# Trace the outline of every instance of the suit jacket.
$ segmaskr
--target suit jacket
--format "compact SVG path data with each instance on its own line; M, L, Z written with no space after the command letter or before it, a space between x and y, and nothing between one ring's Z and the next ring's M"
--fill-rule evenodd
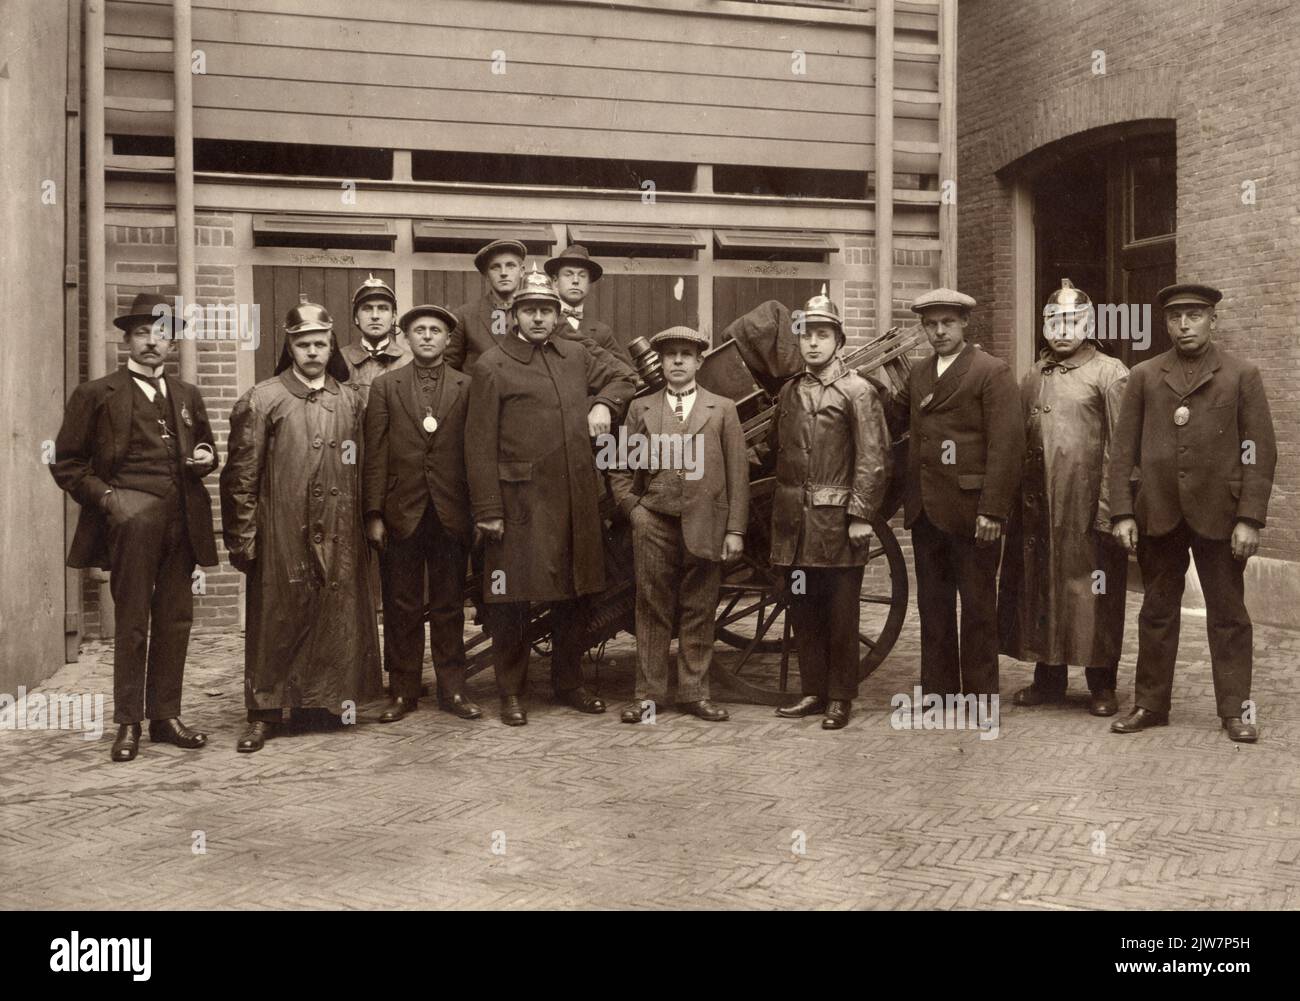
M1183 518L1200 537L1223 540L1229 538L1238 519L1264 526L1277 456L1272 418L1258 367L1210 344L1199 378L1189 389L1183 382L1175 348L1135 366L1129 377L1107 469L1112 523L1124 517L1134 517L1142 534L1160 537L1175 529ZM1187 406L1190 418L1182 428L1173 423L1177 407ZM1253 442L1253 462L1247 462L1246 442Z
M363 473L363 513L381 513L389 530L399 539L410 537L431 502L440 522L449 533L468 543L472 531L465 461L464 431L468 406L470 377L442 364L442 382L433 415L439 424L433 434L424 430L425 411L420 396L414 363L381 374L372 382L365 418L365 453Z
M910 529L923 511L936 527L951 534L974 536L977 515L1006 520L1019 488L1025 442L1018 387L1008 365L968 343L941 376L937 378L937 355L913 367L906 385L898 392L893 405L910 416L910 438L905 486L905 525Z
M630 354L622 343L617 338L609 325L584 314L576 331L569 323L567 318L561 317L560 331L562 335L569 339L585 340L610 353L630 369L634 369Z
M481 355L497 344L513 331L513 318L508 308L498 307L490 295L485 294L479 298L463 304L453 311L458 323L450 335L444 358L447 365L459 371L469 371ZM493 329L495 315L499 310L502 314L497 324L502 325L503 336L498 336Z
M697 386L697 396L682 434L688 436L698 435L694 458L700 475L696 480L683 476L681 525L686 550L702 559L720 561L725 534L732 532L744 535L747 530L749 498L748 455L743 433L734 402ZM633 435L644 435L651 444L660 440L654 436L664 433L665 390L633 400L623 428L629 442ZM624 515L629 515L648 488L651 470L619 468L616 464L603 463L609 470L610 487Z
M62 425L56 440L56 455L51 471L57 485L81 505L77 527L66 564L73 568L96 567L109 570L108 521L99 501L112 484L126 457L130 441L133 406L132 378L125 366L110 374L78 386L68 400ZM199 388L169 375L165 377L167 396L177 434L178 461L191 457L197 444L208 444L216 458L217 450ZM209 495L200 477L182 464L183 503L190 542L199 566L218 565Z

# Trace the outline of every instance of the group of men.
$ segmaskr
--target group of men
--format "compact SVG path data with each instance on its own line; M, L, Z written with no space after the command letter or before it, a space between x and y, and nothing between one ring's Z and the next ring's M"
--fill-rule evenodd
M491 639L502 723L527 724L524 695L535 620L552 636L551 683L557 701L588 714L606 707L582 682L588 601L606 588L601 478L591 440L623 424L630 436L682 435L698 442L699 476L660 466L609 469L609 489L631 525L636 572L637 682L621 721L641 723L675 691L680 709L709 722L729 718L709 697L708 676L722 566L742 554L748 521L750 459L734 403L695 382L708 337L676 326L650 339L662 359L665 387L642 395L625 346L583 306L602 268L578 245L529 272L523 244L496 239L474 257L488 291L457 310L425 303L398 314L394 290L373 276L356 289L351 308L361 339L342 348L328 310L306 300L288 312L277 369L236 402L220 484L222 530L231 565L246 575L245 728L236 749L255 753L285 724L341 726L390 679L381 723L399 720L419 707L427 614L438 706L467 721L483 715L465 690L464 583L470 565L483 582L476 600ZM1094 714L1114 715L1128 550L1136 550L1144 579L1135 710L1112 729L1126 733L1167 722L1184 571L1191 551L1205 586L1218 711L1232 740L1256 739L1250 703L1251 635L1241 576L1264 522L1277 449L1258 371L1211 344L1219 292L1202 285L1172 285L1158 295L1175 348L1133 370L1096 349L1091 302L1066 281L1043 311L1047 349L1017 389L1008 366L965 341L973 298L940 288L913 303L933 350L893 400L840 360L846 334L836 305L824 294L805 303L795 331L804 370L784 384L777 399L771 562L790 580L787 597L803 690L781 717L822 716L826 730L846 726L857 687L859 593L872 529L892 471L887 411L912 429L905 479L905 524L912 532L922 636L922 685L926 692L996 694L999 652L1036 663L1034 682L1015 696L1022 706L1063 700L1068 664L1085 666ZM164 373L173 340L181 335L160 297L144 295L118 320L129 358L124 367L73 392L56 444L55 480L83 506L68 566L109 568L116 616L114 761L133 760L146 718L151 739L194 749L207 741L178 718L196 566L218 562L205 477L218 467L217 449L198 388ZM382 653L376 619L372 559L377 563L384 615Z
M1192 282L1164 287L1156 296L1173 347L1129 369L1097 347L1095 305L1066 279L1043 308L1045 348L1017 390L1009 367L964 340L974 299L946 288L927 293L913 303L935 354L912 369L908 386L892 403L911 417L904 523L912 530L922 642L922 685L925 692L997 693L999 652L1036 664L1033 683L1013 696L1019 706L1065 702L1068 665L1084 666L1094 716L1117 714L1117 672L1123 638L1128 555L1135 551L1143 582L1134 707L1111 731L1125 734L1168 723L1185 573L1194 557L1204 593L1217 712L1230 740L1253 743L1258 736L1251 690L1253 629L1244 601L1244 570L1264 527L1277 454L1272 421L1259 370L1212 343L1221 292Z

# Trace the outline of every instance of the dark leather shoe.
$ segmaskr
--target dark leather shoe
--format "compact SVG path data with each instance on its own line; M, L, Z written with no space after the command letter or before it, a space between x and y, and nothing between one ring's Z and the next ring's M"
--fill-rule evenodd
M1127 718L1112 723L1110 730L1116 733L1134 733L1151 727L1168 725L1168 715L1154 712L1140 707L1135 707Z
M789 718L801 718L821 713L826 706L822 699L812 696L803 696L799 701L790 706L778 708L775 713L778 717Z
M851 714L851 702L847 700L831 700L826 709L826 715L821 724L823 729L830 730L843 729L849 721Z
M646 714L653 711L656 704L651 700L634 700L622 709L620 715L620 722L628 724L636 724L648 721L654 717Z
M556 693L557 699L566 705L588 714L600 714L605 712L606 708L605 703L598 697L589 692L582 686L568 691Z
M1047 704L1056 704L1063 703L1066 699L1065 690L1052 690L1041 688L1032 684L1014 693L1013 698L1013 703L1018 706L1035 706Z
M263 721L255 721L248 724L244 732L237 743L236 751L243 753L252 753L262 749L266 741L274 736L275 729L274 724Z
M133 760L138 752L142 726L138 723L119 725L118 732L111 750L111 760L124 762Z
M388 705L381 713L379 717L379 723L387 723L399 721L409 713L416 711L418 704L418 698L397 696L391 699Z
M447 698L439 698L439 707L451 713L462 719L469 720L481 718L482 714L481 708L461 693L457 693Z
M504 696L501 700L501 719L504 724L510 726L521 726L527 724L527 715L519 696Z
M1091 715L1102 717L1114 716L1118 711L1118 704L1115 692L1110 689L1103 689L1090 693L1089 710Z
M680 711L697 717L704 720L714 722L726 721L730 718L728 711L715 705L710 701L706 699L693 702L679 703L677 707Z
M152 742L161 742L170 743L182 748L195 749L205 746L208 734L188 729L178 717L161 720L151 720L149 730L149 737Z
M1235 742L1254 743L1258 740L1258 730L1256 725L1246 723L1237 717L1223 717L1222 726L1227 732L1230 739Z

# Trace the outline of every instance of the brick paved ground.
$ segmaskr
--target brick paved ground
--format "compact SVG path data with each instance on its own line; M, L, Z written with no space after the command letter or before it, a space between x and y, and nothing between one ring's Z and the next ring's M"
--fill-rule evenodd
M1256 697L1260 700L1263 741L1255 747L1232 745L1217 727L1202 618L1186 622L1171 727L1129 737L1112 736L1080 707L1028 710L1005 706L1000 738L982 742L974 732L899 732L889 727L888 699L913 686L919 672L915 609L891 658L863 687L859 716L840 734L774 718L770 708L732 704L733 721L714 725L665 712L654 726L622 726L613 713L593 718L547 705L544 669L534 671L531 724L518 730L500 726L488 674L471 682L490 717L474 724L426 709L396 725L378 725L373 705L350 732L285 737L253 756L232 749L242 720L241 637L233 633L195 637L187 680L186 721L211 731L211 745L198 753L146 743L132 765L107 761L112 727L95 743L70 733L0 731L0 905L8 908L245 907L1020 908L1293 908L1299 906L1300 718L1296 665L1300 634L1257 627ZM95 644L51 680L44 691L111 691L107 649ZM600 688L615 706L631 694L630 642L610 647L615 664L600 667ZM1003 659L1003 695L1026 683L1033 668ZM1120 677L1130 697L1136 637L1130 636ZM191 852L196 830L206 835L206 855ZM804 832L806 854L793 853L796 832ZM1129 595L1129 622L1136 622L1138 597Z

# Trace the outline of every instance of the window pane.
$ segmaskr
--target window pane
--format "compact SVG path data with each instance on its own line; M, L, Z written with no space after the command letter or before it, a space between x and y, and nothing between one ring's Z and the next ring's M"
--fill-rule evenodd
M1176 197L1175 161L1173 156L1155 154L1135 157L1130 162L1130 187L1132 202L1132 231L1130 239L1135 241L1155 237L1170 235L1175 233Z

